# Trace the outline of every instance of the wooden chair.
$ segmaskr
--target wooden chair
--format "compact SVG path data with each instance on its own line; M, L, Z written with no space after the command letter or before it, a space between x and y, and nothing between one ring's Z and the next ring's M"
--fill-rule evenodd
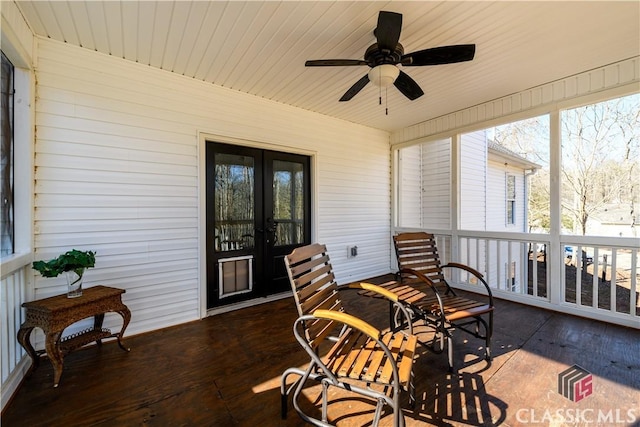
M399 269L400 282L392 282L381 286L397 295L400 300L405 303L415 318L424 320L426 324L434 328L435 334L430 346L436 352L444 351L444 338L447 342L449 370L454 371L453 354L453 331L459 329L485 341L485 360L491 360L491 338L493 330L493 316L494 308L492 292L482 275L474 269L465 265L452 262L441 266L434 235L424 232L400 233L393 238ZM476 300L458 296L445 279L443 271L446 268L454 268L468 272L476 278L482 292L487 294Z
M398 301L396 295L375 285L363 283L340 287L336 284L326 247L318 243L296 249L284 259L290 280L299 317L294 323L294 336L310 357L310 363L306 370L294 366L283 373L281 386L282 416L286 418L289 393L295 389L292 400L295 409L303 420L314 425L324 426L329 425L327 411L329 387L337 387L374 399L377 403L372 425L378 425L384 404L393 409L393 426L404 426L400 400L401 393L408 392L411 405L415 404L412 368L418 339L408 331L398 330L381 331L356 316L346 313L339 294L343 289L358 289L373 292L392 301L405 316L406 321L410 320L408 311ZM304 413L297 401L308 379L322 383L322 419L316 419ZM301 377L287 389L287 377L293 374Z

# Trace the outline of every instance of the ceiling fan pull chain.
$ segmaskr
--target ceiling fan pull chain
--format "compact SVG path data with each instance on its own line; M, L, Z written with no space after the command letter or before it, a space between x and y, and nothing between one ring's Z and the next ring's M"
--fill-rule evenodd
M379 87L379 105L382 105L382 101L381 92L382 87L381 86L377 86ZM380 74L381 72L379 68L378 71L378 75L379 73L378 80L379 81L380 79Z
M388 115L388 89L389 88L385 87L385 115L389 116Z

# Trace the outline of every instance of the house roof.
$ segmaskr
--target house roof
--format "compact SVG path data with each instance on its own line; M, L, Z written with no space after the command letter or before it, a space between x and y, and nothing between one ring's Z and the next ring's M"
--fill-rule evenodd
M405 1L360 2L292 1L279 2L167 1L16 1L24 17L36 35L158 68L275 101L372 127L392 131L589 70L638 56L640 52L640 1L572 2ZM375 41L373 33L380 9L404 14L400 41L406 52L441 46L473 43L477 45L474 61L445 65L403 68L424 90L425 96L410 102L393 87L386 91L369 84L349 102L337 102L343 93L369 70L368 66L306 68L304 60L336 58L361 59L367 47Z
M541 168L542 166L530 161L524 157L493 141L489 140L487 146L490 158L494 160L498 158L505 161L505 164L509 164L521 167L524 169L531 169L536 170Z

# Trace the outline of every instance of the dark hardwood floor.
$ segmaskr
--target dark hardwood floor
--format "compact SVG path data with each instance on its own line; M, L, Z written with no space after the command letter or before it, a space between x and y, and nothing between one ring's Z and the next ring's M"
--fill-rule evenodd
M280 418L280 375L287 367L305 365L308 360L290 332L296 309L291 299L284 299L137 336L124 337L131 353L122 352L114 342L107 342L101 347L92 346L67 356L60 386L52 388L53 368L47 360L27 377L1 416L2 427L23 426L297 426L303 424L291 406L286 421ZM459 369L457 374L448 374L445 354L433 354L423 348L414 363L417 405L405 410L406 426L533 425L640 426L640 331L497 300L492 363L483 360L483 342L461 333L456 335L455 362ZM374 405L365 400L351 398L343 392L331 392L330 421L339 426L370 426ZM576 403L558 394L558 375L575 363L593 374L593 393ZM387 320L387 303L347 292L345 299L349 310L382 327ZM317 411L320 388L311 382L305 394L308 411ZM391 418L386 410L382 425L391 425Z

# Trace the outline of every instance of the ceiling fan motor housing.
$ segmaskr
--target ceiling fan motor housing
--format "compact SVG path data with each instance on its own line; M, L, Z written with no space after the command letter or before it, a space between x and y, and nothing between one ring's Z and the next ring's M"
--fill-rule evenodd
M401 62L401 59L404 54L404 50L403 46L399 42L393 52L386 49L380 49L377 43L375 43L368 47L365 53L364 58L370 67L374 67L378 65L385 64L397 64Z

